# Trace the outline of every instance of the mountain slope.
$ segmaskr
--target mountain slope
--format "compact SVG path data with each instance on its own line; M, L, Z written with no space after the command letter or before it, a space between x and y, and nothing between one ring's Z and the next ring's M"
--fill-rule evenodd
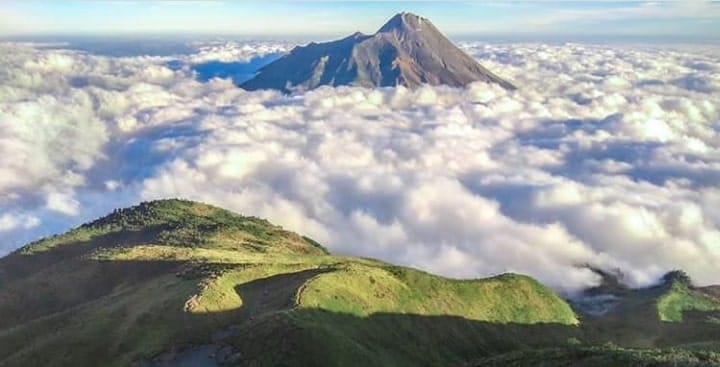
M626 347L639 348L677 347L704 345L714 351L720 341L720 330L717 326L720 314L720 302L692 286L690 278L683 271L673 271L666 274L657 285L645 288L632 289L622 285L609 274L605 273L603 285L587 290L583 296L571 301L580 316L584 333L584 340L592 344L602 344L608 341Z
M720 311L720 303L712 297L692 288L686 284L679 282L674 282L669 285L669 289L658 299L657 305L660 321L679 322L683 321L683 316L685 312L692 311L699 311L703 312L714 311Z
M585 347L581 348L547 349L518 351L484 359L477 363L477 367L519 367L523 366L544 367L597 367L620 366L647 367L708 367L720 365L720 353L704 351L685 351L652 349L634 350L611 347Z
M720 348L720 303L696 288L682 272L669 273L658 286L642 289L629 289L605 274L605 284L587 291L591 297L615 296L614 304L602 313L588 313L575 302L576 311L562 298L530 277L510 273L479 280L450 279L370 259L330 255L323 247L311 240L254 217L246 217L208 205L183 200L160 200L124 209L60 235L34 242L0 260L0 366L51 366L86 365L154 367L163 366L388 366L539 365L545 353L551 353L555 364L596 366L622 360L635 365L699 365L717 359ZM683 348L646 351L622 350L591 345L616 345L633 348Z
M517 347L553 345L576 332L577 317L565 301L533 279L513 274L482 280L453 280L374 260L330 255L313 241L256 218L242 216L211 206L182 200L162 200L124 209L60 235L32 243L0 260L0 366L134 365L158 366L183 364L212 366L229 365L365 365L408 366L426 363L451 366Z
M415 88L423 84L461 86L477 81L497 84L507 89L515 89L514 85L492 73L454 45L428 20L410 13L401 13L394 16L373 35L354 34L341 40L324 43L311 43L303 47L296 47L287 55L261 68L258 75L240 85L246 90L275 89L286 91L312 89L322 85L352 85L365 87L400 86Z
M714 285L716 286L712 286L702 287L698 289L700 291L707 295L712 297L719 301L720 301L720 285Z

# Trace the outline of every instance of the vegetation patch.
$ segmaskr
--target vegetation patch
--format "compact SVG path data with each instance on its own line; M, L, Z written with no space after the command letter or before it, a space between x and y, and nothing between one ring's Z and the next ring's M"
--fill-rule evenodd
M711 297L702 293L696 291L690 288L686 284L679 282L673 282L669 290L657 301L658 315L662 321L679 322L683 321L683 313L690 310L703 311L720 311L720 303Z

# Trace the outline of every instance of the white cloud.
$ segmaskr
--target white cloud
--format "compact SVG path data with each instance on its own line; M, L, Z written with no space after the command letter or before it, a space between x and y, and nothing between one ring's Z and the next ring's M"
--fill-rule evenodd
M268 54L276 54L288 52L293 46L288 43L248 42L243 43L218 41L219 42L205 43L198 44L197 52L186 58L189 62L195 63L199 63L211 61L230 62L247 62L256 57Z
M226 80L195 81L191 68L169 69L167 57L106 57L73 51L6 43L0 46L0 120L4 133L0 140L0 165L0 229L5 234L4 253L36 236L50 234L144 199L185 196L265 218L318 239L334 252L377 257L452 276L477 277L510 270L531 274L559 289L570 291L598 280L582 264L624 269L633 285L647 285L672 268L683 268L701 284L720 283L720 213L720 170L717 49L638 48L583 45L463 45L486 66L520 85L518 92L476 82L463 90L443 87L363 89L355 88L323 88L290 97L273 91L245 92ZM237 61L286 49L277 44L249 43L203 45L195 55L183 56L183 62Z
M4 232L16 229L30 229L39 225L39 220L32 216L22 215L15 215L7 213L0 216L0 232Z
M76 215L79 213L80 205L78 201L73 198L72 194L62 193L56 192L52 192L47 194L46 201L46 208L53 211L68 215Z

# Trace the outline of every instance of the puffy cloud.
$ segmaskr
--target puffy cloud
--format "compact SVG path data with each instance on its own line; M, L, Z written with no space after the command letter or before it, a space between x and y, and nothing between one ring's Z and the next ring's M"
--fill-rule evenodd
M268 54L276 54L288 52L293 46L291 43L280 43L258 42L249 41L240 43L236 42L217 41L215 42L200 42L196 44L196 52L189 55L184 59L193 63L201 63L210 61L229 62L248 62L254 58Z
M79 202L72 197L72 195L67 194L63 193L54 192L47 194L46 203L46 208L61 213L69 215L77 215L79 211Z
M239 62L290 49L290 45L253 42L199 45L197 53L175 57L111 57L28 44L0 44L0 123L5 134L0 138L0 162L0 227L5 252L34 237L62 230L139 200L168 197L196 199L262 217L318 239L334 252L377 257L456 277L480 277L506 271L529 273L561 290L572 291L598 281L582 264L623 269L632 285L649 285L668 269L683 268L701 284L720 283L720 213L720 181L718 49L683 49L580 45L486 45L467 43L462 46L490 69L520 85L516 92L477 82L463 89L426 86L414 91L403 88L322 88L293 96L271 91L246 92L223 78L201 82L191 67L172 67L174 63Z
M39 220L35 217L24 215L15 215L7 213L0 216L0 232L4 232L20 228L23 229L29 229L34 227L39 224Z

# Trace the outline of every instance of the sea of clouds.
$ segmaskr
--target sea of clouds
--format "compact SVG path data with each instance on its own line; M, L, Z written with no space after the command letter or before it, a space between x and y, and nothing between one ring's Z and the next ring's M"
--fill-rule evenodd
M598 277L581 264L622 271L632 286L649 285L670 269L683 268L701 285L720 282L720 128L720 49L578 45L487 45L466 42L460 45L486 67L520 86L516 92L477 82L461 90L443 87L363 89L325 87L302 94L286 95L272 91L246 92L226 78L200 82L192 66L207 61L247 61L257 56L289 50L289 44L254 42L204 45L189 55L110 57L51 45L0 43L0 256L37 237L60 232L118 208L155 198L179 197L203 201L269 220L312 237L336 253L375 257L454 277L480 277L508 271L530 274L564 292L597 283Z

